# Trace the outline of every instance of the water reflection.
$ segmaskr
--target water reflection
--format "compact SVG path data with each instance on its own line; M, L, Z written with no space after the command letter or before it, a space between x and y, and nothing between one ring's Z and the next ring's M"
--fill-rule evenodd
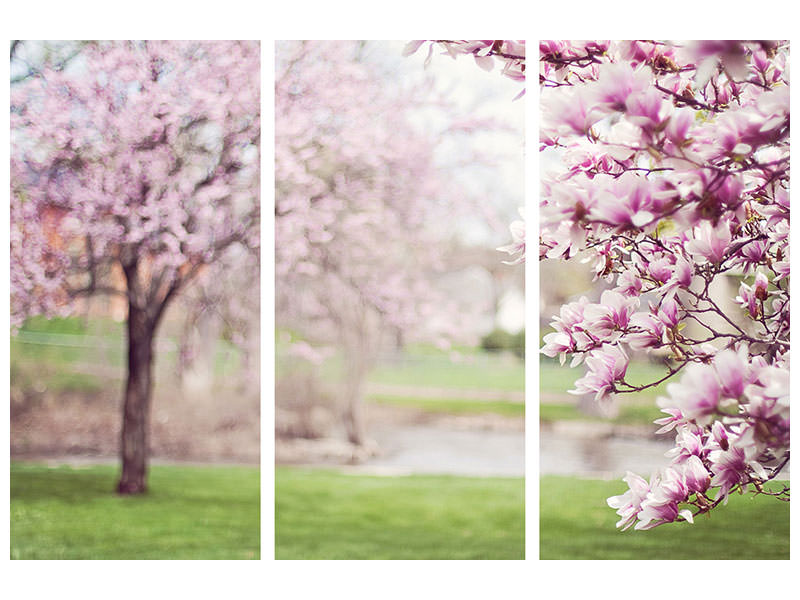
M580 434L580 432L540 430L540 475L570 475L609 479L617 479L623 477L628 470L647 478L656 471L668 465L671 460L664 455L673 445L673 437L668 435L663 439L593 435ZM785 480L789 479L789 465L787 465L776 479Z
M381 450L381 454L354 469L367 472L445 474L472 476L496 476L523 477L525 473L524 433L520 431L487 431L453 430L442 427L414 425L376 428L372 433Z
M672 445L671 440L590 436L543 430L540 433L540 471L542 475L553 474L587 476L606 478L620 478L629 470L647 477L652 472L665 465L670 461L664 455Z

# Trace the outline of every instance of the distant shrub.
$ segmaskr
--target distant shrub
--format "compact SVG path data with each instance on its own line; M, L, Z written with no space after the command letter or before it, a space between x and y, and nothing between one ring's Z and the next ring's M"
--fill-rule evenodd
M498 352L509 351L519 358L524 359L525 353L525 334L523 329L516 334L512 334L500 328L496 328L481 339L481 348L488 352Z
M524 360L525 356L525 331L524 329L515 334L512 337L512 344L510 350L519 358Z
M325 437L330 431L334 420L333 415L334 399L324 388L317 378L308 373L294 371L279 378L275 383L276 401L275 426L276 436L283 438L299 438L314 439Z

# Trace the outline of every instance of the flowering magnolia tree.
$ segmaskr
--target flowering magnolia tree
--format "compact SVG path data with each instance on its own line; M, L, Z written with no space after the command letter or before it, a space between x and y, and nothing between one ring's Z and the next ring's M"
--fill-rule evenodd
M436 135L413 124L412 113L432 98L430 88L387 78L380 64L369 58L369 46L356 42L281 42L276 47L275 204L276 308L278 322L299 332L306 341L296 342L289 349L290 355L318 364L334 348L343 357L343 378L339 403L348 441L360 447L367 441L362 395L365 378L383 344L411 332L434 335L429 326L435 311L456 313L449 300L436 294L432 280L442 267L442 233L453 214L453 203L460 196L435 163Z
M668 522L689 521L725 502L732 492L750 490L789 501L789 487L765 487L789 463L789 54L787 42L544 41L540 43L541 147L560 161L556 171L542 175L540 258L565 260L581 257L594 263L595 280L608 282L597 303L584 298L563 306L544 339L543 354L587 367L572 393L593 395L601 404L615 394L635 393L669 380L667 395L657 401L666 416L658 421L660 433L675 430L675 447L666 454L671 461L648 481L630 471L625 478L630 490L607 501L620 517L619 528L649 529ZM665 376L646 384L631 383L625 373L634 352L666 358Z
M191 279L236 248L257 249L259 242L258 156L259 152L259 44L255 42L101 42L84 44L68 64L53 63L32 71L11 88L11 323L18 324L31 313L66 314L77 297L98 293L118 294L127 300L128 375L124 395L121 446L122 470L118 493L129 494L145 492L148 455L148 427L153 379L154 335L166 308Z

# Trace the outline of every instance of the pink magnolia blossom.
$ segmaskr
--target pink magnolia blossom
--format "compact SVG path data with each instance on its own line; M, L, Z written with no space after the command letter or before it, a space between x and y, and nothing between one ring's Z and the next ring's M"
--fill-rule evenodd
M628 484L629 488L624 494L608 498L607 503L609 507L617 509L617 514L622 518L617 522L616 527L625 530L635 523L642 506L642 503L647 497L650 492L650 485L641 477L629 471L623 479Z
M430 62L433 51L436 46L442 49L444 53L454 59L463 54L473 56L477 66L488 71L493 70L496 60L502 64L501 73L505 76L517 81L524 82L525 78L524 66L525 62L525 40L414 40L407 43L403 51L403 56L409 56L415 53L425 42L429 42L426 65Z
M583 329L599 340L610 340L619 335L620 330L627 328L631 316L639 305L640 300L636 297L626 297L612 290L606 290L601 296L599 304L588 304L583 311Z
M695 420L699 423L710 423L713 414L719 405L721 391L721 386L715 371L711 366L695 363L691 363L685 370L679 383L670 383L667 387L669 398L661 398L658 403L662 408L673 407L679 409L684 417L689 420Z
M515 258L510 261L503 261L507 264L512 265L519 264L525 261L525 224L524 220L518 220L511 223L510 228L513 243L497 248L498 251L506 252ZM524 216L521 208L519 213Z
M679 286L687 289L691 283L694 270L693 264L688 261L682 256L677 256L673 271L672 281Z
M648 273L657 283L662 285L668 282L674 271L671 259L666 256L655 260L651 260L646 267Z
M689 137L689 132L694 120L694 113L689 109L676 109L671 115L667 126L665 130L666 136L670 141L680 147L684 144Z
M741 247L740 252L744 259L745 272L750 268L760 265L763 261L770 244L767 240L755 240Z
M594 96L595 100L609 110L625 110L629 98L646 91L653 80L648 69L640 68L632 68L629 64L623 63L612 64L604 63L599 66L597 81L588 87ZM634 101L641 104L643 100Z
M768 295L768 291L767 291L769 283L766 275L762 272L757 272L754 283L754 293L757 298L762 301L766 300Z
M588 134L594 124L603 118L603 114L595 101L595 97L590 90L574 89L573 93L544 98L543 113L542 117L544 131L555 138L575 133L583 135Z
M625 494L608 498L607 503L612 508L617 508L617 514L622 517L616 525L624 531L635 523L635 530L647 530L662 524L675 521L679 517L691 523L693 519L692 513L687 509L680 510L678 504L687 499L689 491L684 474L684 470L669 467L659 474L653 476L649 484L635 474L629 472L623 480L629 485L629 489Z
M558 355L562 365L567 353L577 349L583 337L585 343L586 336L582 333L581 325L584 318L584 309L589 303L587 297L581 297L579 301L563 305L560 311L560 316L555 318L551 325L556 331L545 335L543 339L545 344L540 352L552 358Z
M570 334L561 331L547 334L543 337L544 345L541 351L544 354L552 358L558 355L561 363L563 365L567 353L575 349L576 345Z
M597 402L607 399L614 390L614 384L624 378L629 360L627 355L617 346L605 344L601 348L592 351L585 361L588 368L586 375L575 382L575 389L568 392L572 394L579 395L590 393L594 393Z
M727 503L728 493L734 486L747 481L746 473L748 465L752 460L753 448L742 447L734 441L730 442L727 449L712 450L709 454L709 459L713 476L710 483L711 487L719 487L717 498L724 498L724 502Z
M658 318L666 327L671 328L676 326L679 321L679 310L680 306L673 296L667 296L662 301L658 311Z
M626 296L638 296L641 292L643 285L641 278L631 271L626 270L617 277L617 285L614 290Z
M734 300L739 303L747 309L752 319L757 319L761 314L761 308L754 290L752 287L742 282L739 288L739 294Z
M673 465L682 465L692 456L700 458L704 457L707 453L702 435L702 430L701 430L689 423L683 422L677 429L675 440L675 446L664 455L671 458Z
M639 520L634 529L641 530L650 529L661 524L674 521L680 516L684 517L687 521L692 522L691 512L687 510L679 510L678 504L687 499L689 492L685 477L681 471L672 467L668 467L658 476L650 482L650 491L641 506L641 510L637 516Z
M686 423L686 419L681 411L676 408L662 408L661 412L667 413L668 417L663 417L655 420L654 423L662 426L654 433L661 434L673 430L677 425Z
M696 455L690 455L684 463L683 475L689 492L705 492L708 488L711 482L711 476L704 465L700 457Z
M723 394L729 397L738 399L743 392L746 381L748 362L745 355L732 351L734 350L726 349L721 351L714 356L713 363L714 368L720 381Z
M645 179L628 172L618 178L601 194L597 194L597 200L590 212L590 216L597 221L623 229L646 227L655 221L657 217L663 210L669 199L673 198L675 194L673 190L665 190L653 185Z
M686 250L690 255L700 257L714 263L718 263L722 261L731 242L731 235L728 223L722 222L715 227L711 223L704 221L693 229L692 237L686 245Z
M640 127L647 135L651 135L665 127L673 109L673 104L668 100L657 89L649 88L643 91L630 95L625 102L625 112L627 119Z
M662 345L665 330L663 321L654 315L647 313L636 313L631 316L630 323L634 331L626 336L626 340L632 349L637 350L641 350Z

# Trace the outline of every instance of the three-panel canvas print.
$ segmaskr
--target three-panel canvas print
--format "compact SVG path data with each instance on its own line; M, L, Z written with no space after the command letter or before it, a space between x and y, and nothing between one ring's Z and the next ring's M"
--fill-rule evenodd
M10 559L547 560L789 559L790 424L789 42L777 40L538 40L538 85L527 86L526 40L48 41L12 40L10 44Z

